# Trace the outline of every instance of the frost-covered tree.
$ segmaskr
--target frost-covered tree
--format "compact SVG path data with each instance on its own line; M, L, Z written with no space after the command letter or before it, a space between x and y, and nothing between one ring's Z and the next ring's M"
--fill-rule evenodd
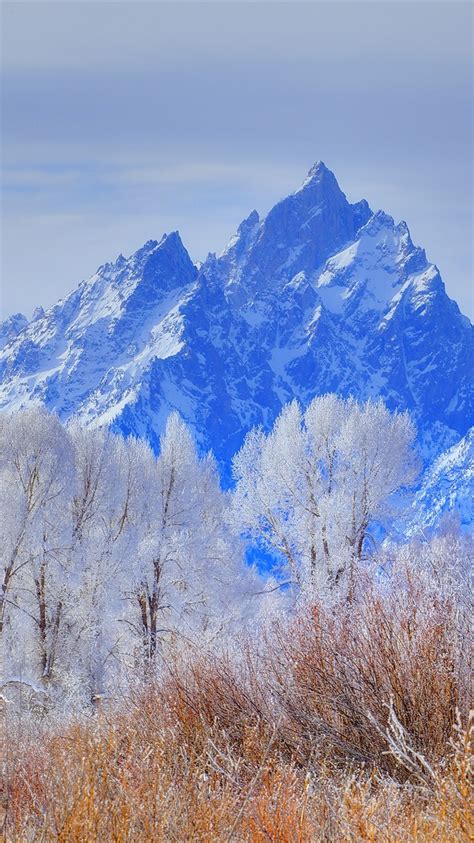
M55 551L59 552L64 538L61 534L62 521L61 516L64 500L70 493L73 475L73 462L69 440L62 426L56 418L40 408L35 408L18 414L0 416L0 508L2 515L0 522L0 537L2 552L0 575L0 635L3 630L7 608L17 584L19 576L27 565L35 565L35 577L40 592L45 567ZM39 596L38 599L41 607L43 598Z
M74 468L72 447L66 432L57 419L39 407L20 413L0 418L0 525L2 553L0 611L0 632L2 655L8 652L11 669L26 676L28 681L35 679L47 687L52 677L64 642L68 610L70 526L66 517L74 487Z
M211 455L199 459L190 431L177 414L171 414L161 439L159 457L155 460L140 442L133 445L139 481L129 517L137 532L133 563L127 572L133 574L127 591L129 611L125 619L140 644L139 650L146 666L152 664L162 643L173 639L177 634L184 640L193 639L194 644L223 624L252 591L252 571L245 574L241 554L225 527L226 496L221 492L216 465Z
M131 528L130 512L133 499L138 493L138 471L134 469L134 439L128 442L104 429L91 430L74 423L68 429L74 449L76 478L75 491L70 516L72 533L71 554L77 579L75 592L77 599L74 609L74 624L71 628L71 636L74 641L75 671L91 699L103 692L106 679L107 666L118 653L121 633L118 623L122 600L119 582L123 566L132 562L136 540L136 527Z
M289 571L292 580L306 593L350 591L354 569L375 540L375 529L386 522L395 493L414 481L417 469L414 449L415 430L407 414L390 414L381 401L369 401L363 404L327 395L314 399L304 413L295 401L285 407L268 435L258 428L250 432L234 461L235 491L233 505L234 523L250 537L280 557Z
M215 463L211 455L200 458L189 430L176 413L169 418L158 458L144 442L115 435L105 429L91 430L74 423L64 428L55 416L37 408L0 417L0 535L2 551L0 574L0 642L5 660L0 681L24 681L51 697L75 694L90 702L112 685L125 667L154 668L157 654L182 641L201 647L217 635L219 629L248 612L258 611L263 582L243 562L242 549L227 527L228 496L221 491Z

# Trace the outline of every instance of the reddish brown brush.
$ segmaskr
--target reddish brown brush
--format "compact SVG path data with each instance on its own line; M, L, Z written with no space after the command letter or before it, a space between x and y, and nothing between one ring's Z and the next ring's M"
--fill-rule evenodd
M310 841L471 841L472 717L469 713L468 644L462 612L447 600L435 598L426 586L405 580L401 591L367 587L350 607L333 610L315 605L287 623L278 622L257 645L247 645L239 659L201 656L186 664L169 664L169 679L132 692L124 705L113 704L65 729L36 729L41 739L30 744L28 727L8 734L3 812L4 835L7 841L191 841L275 841L291 843Z

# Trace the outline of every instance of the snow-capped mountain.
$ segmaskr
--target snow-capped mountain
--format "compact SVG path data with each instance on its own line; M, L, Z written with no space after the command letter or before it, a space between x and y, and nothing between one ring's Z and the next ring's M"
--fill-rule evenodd
M0 355L0 409L19 407L39 399L66 419L74 414L90 424L110 424L114 429L147 437L155 448L169 411L176 408L194 429L201 447L213 449L225 467L250 427L259 423L269 427L284 402L296 397L304 404L317 394L332 391L361 398L380 395L390 408L409 408L418 426L423 454L431 458L458 441L474 422L474 328L447 294L438 270L412 242L407 227L381 211L373 213L365 200L350 205L332 173L320 161L311 170L300 188L275 206L262 221L254 210L219 257L211 254L198 270L193 264L177 232L149 242L130 257L102 265L90 279L45 313L11 331Z

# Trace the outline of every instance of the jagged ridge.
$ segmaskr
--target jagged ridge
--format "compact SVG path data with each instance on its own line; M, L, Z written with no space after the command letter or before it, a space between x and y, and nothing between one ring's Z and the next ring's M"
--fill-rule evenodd
M169 410L177 408L194 429L202 448L214 448L224 470L252 424L270 425L283 403L296 396L305 405L314 395L332 391L361 398L380 395L390 408L410 409L419 428L423 455L431 459L464 435L473 422L473 327L447 295L437 267L427 261L424 250L413 245L407 226L380 211L373 213L365 200L350 205L332 173L319 161L296 192L278 203L263 220L252 211L220 257L211 254L197 271L176 232L146 244L128 259L122 256L108 264L57 305L28 324L18 316L0 332L6 343L0 354L0 408L9 409L39 399L66 419L75 414L90 424L111 424L114 429L147 437L155 448Z

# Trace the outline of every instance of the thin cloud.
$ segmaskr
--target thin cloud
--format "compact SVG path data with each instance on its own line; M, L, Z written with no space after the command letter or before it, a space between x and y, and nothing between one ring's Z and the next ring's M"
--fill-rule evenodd
M408 221L414 238L440 266L449 292L471 313L469 282L472 277L470 160L472 136L470 7L459 3L353 3L228 3L223 9L218 3L38 3L3 3L2 161L4 169L2 276L6 312L53 300L97 265L166 231L179 228L194 260L204 258L208 250L218 251L253 207L263 214L278 200L298 187L315 159L322 159L334 172L351 202L366 197L371 205Z

